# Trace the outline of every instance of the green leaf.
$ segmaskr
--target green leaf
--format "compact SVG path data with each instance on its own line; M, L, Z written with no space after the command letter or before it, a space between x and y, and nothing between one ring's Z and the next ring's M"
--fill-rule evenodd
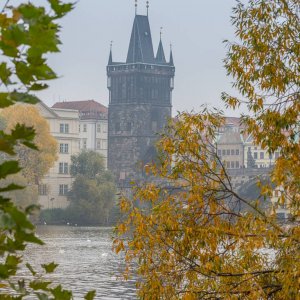
M31 282L30 282L29 286L34 290L40 290L47 291L49 290L48 286L52 283L49 281L42 281L36 280Z
M25 62L21 61L17 61L16 63L15 61L15 66L16 74L21 81L24 85L28 85L35 81L34 80L33 73L31 69Z
M1 92L0 95L0 108L3 108L13 105L14 103L10 97L9 98L10 94L8 93Z
M52 8L59 18L63 16L67 13L71 11L73 8L73 4L71 3L62 4L60 0L48 0Z
M17 185L13 183L11 184L8 185L8 186L1 188L0 189L0 193L6 192L14 190L20 190L25 188L25 187ZM1 165L0 167L1 169Z
M93 300L94 299L96 295L96 291L94 289L93 291L89 291L85 296L84 299L87 300Z
M9 175L18 173L21 169L19 166L19 163L16 161L6 161L0 165L0 178L3 179L7 177Z
M3 230L9 230L14 228L16 224L10 215L6 213L3 213L1 210L0 212L0 228Z
M58 266L58 264L56 264L53 262L52 262L48 264L42 264L41 266L45 269L46 273L53 273Z
M29 270L34 277L37 273L34 271L34 270L32 266L28 263L26 263L26 266Z
M47 84L43 84L35 83L28 89L31 90L36 91L43 90L49 87Z
M10 84L11 83L10 81L10 77L12 74L11 69L7 67L7 63L3 62L0 65L0 80L6 85ZM1 106L1 102L0 100L0 104Z
M30 104L35 104L39 102L40 101L36 96L26 93L22 93L14 92L10 94L11 100L13 100L15 102L20 102Z
M55 298L53 299L58 300L71 300L72 298L72 293L70 291L64 290L63 290L61 285L60 285L55 288L51 290L51 292Z

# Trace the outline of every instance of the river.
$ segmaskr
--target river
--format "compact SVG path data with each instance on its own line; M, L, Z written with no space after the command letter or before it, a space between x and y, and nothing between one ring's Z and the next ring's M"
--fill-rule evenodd
M122 259L111 251L112 243L112 228L93 228L84 227L54 226L39 226L37 229L37 234L46 244L43 246L29 245L24 256L24 261L29 262L36 267L43 263L56 262L59 266L50 278L54 282L62 284L64 288L71 289L74 294L74 299L83 299L84 295L90 290L96 290L97 294L96 299L110 300L113 299L136 299L135 286L134 279L126 282L119 278L123 265ZM22 276L28 276L27 272L23 270Z

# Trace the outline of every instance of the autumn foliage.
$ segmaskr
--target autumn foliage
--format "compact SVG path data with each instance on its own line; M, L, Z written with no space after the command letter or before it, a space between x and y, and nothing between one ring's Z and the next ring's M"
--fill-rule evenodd
M22 168L22 174L26 179L28 183L37 184L49 170L53 165L57 158L57 143L54 137L50 133L49 123L40 114L37 108L31 105L14 105L16 106L11 106L3 110L0 114L6 121L6 131L8 132L18 124L23 124L34 129L36 134L35 135L34 142L39 150L38 152L23 145L19 145L16 149L18 159Z
M279 149L281 154L270 177L271 184L262 186L259 199L245 199L233 188L231 179L217 154L215 144L217 131L224 121L222 113L205 109L197 114L182 113L167 127L158 144L161 160L159 164L144 166L148 176L143 183L136 183L131 197L121 197L120 206L124 214L124 220L115 228L118 236L114 241L114 248L117 253L124 252L127 265L125 279L133 273L138 273L138 294L141 299L299 299L300 289L300 229L299 225L300 207L300 194L299 177L300 173L299 124L299 0L251 0L244 4L239 1L233 11L232 23L235 28L238 41L233 43L227 42L228 52L225 61L225 69L234 79L234 84L241 96L237 98L224 93L221 97L230 108L246 105L247 112L241 118L247 132L253 136L255 143L272 154ZM290 224L279 224L273 211L260 210L259 200L270 197L273 186L280 186L284 192L279 203L289 205L291 215Z

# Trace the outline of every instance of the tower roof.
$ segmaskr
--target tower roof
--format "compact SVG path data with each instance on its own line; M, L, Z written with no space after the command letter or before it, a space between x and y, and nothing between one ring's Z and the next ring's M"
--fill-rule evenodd
M150 26L148 16L136 15L135 18L132 30L129 48L126 63L135 63L139 62L144 63L154 63L155 61L152 40Z
M109 60L108 61L108 65L111 65L113 63L112 56L112 49L110 49Z
M173 52L171 48L170 52L170 56L169 63L170 66L174 66Z
M161 63L166 63L166 60L163 47L162 41L160 38L160 40L157 52L156 58L156 62Z

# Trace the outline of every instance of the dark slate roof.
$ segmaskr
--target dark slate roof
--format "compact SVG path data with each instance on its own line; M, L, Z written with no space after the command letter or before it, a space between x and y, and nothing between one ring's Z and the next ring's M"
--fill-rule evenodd
M165 64L166 62L166 60L163 47L162 40L160 40L156 56L156 61L157 63L161 63Z
M155 61L152 40L150 26L148 16L136 15L135 18L132 31L129 48L126 63L135 63L139 62L144 63L154 63Z
M171 66L175 66L174 65L173 53L171 49L170 54L169 65Z
M113 63L112 56L112 50L110 50L109 58L108 65L111 65Z

